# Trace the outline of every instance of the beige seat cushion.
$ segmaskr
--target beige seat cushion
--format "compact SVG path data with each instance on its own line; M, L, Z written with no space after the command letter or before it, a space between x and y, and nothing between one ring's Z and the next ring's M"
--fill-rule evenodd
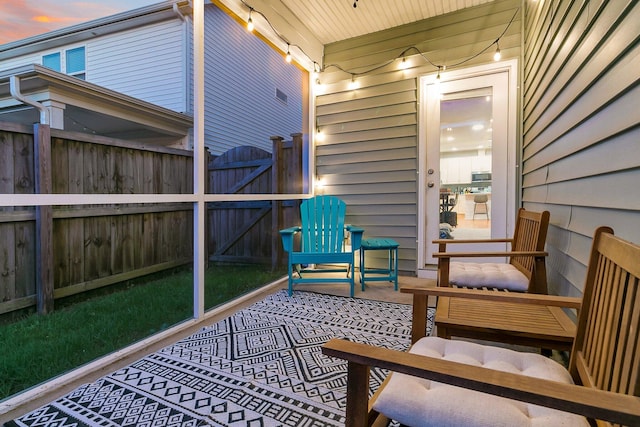
M394 373L374 405L375 410L407 426L426 426L504 427L527 426L533 427L552 426L576 426L585 427L589 425L586 419L580 416L439 383L398 373ZM572 379L566 369L558 363L539 354L518 352L503 348L481 345L464 341L448 340L436 337L425 337L414 344L409 352L473 365L566 383L572 383Z
M527 292L529 285L529 279L521 272L511 264L503 263L484 263L462 262L450 262L449 282L458 286L472 287L474 288L483 287L507 289L520 292Z

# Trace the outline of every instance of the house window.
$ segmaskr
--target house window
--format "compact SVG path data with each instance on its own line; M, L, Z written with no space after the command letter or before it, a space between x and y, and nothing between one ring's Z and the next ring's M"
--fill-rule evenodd
M86 77L86 72L85 47L78 47L64 51L64 58L62 52L57 52L45 55L42 58L42 65L58 72L63 72L67 74L84 80Z
M42 61L43 66L47 67L55 71L61 72L61 54L59 52L55 53L46 55L43 56Z
M66 51L66 73L84 80L85 78L85 47L80 47L72 49Z

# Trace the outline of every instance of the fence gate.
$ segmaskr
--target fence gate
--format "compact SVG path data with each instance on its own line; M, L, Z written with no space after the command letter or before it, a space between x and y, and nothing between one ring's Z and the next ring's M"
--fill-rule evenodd
M279 238L278 230L283 220L290 221L291 204L268 201L239 201L235 202L213 202L208 204L208 244L209 260L219 262L235 262L269 264L276 265L280 256L278 248ZM209 179L208 186L210 194L269 194L287 192L289 188L281 188L279 175L276 171L286 169L290 178L300 182L302 177L301 158L301 137L296 134L293 141L284 142L281 137L274 140L274 154L255 147L244 146L231 149L222 155L212 159L209 163ZM283 215L281 209L286 209L287 213ZM272 209L276 210L275 216Z

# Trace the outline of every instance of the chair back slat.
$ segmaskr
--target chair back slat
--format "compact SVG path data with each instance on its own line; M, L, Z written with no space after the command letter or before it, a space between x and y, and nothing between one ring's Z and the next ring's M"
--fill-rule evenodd
M548 211L538 212L528 211L521 208L518 212L511 249L513 251L543 251L545 245L550 213ZM515 256L510 258L509 262L517 268L530 279L533 273L535 260L533 257L525 256Z
M344 220L346 212L346 203L334 196L316 196L301 203L300 209L301 213L301 243L303 252L333 253L338 252L343 252L344 234Z
M583 385L613 392L640 396L640 310L636 309L640 306L640 246L625 241L613 235L613 231L607 227L600 227L594 238L584 291L582 307L580 311L576 337L571 355L570 370L575 380Z
M612 388L628 394L640 395L640 381L637 380L640 376L640 363L639 359L640 339L637 333L634 335L632 330L622 330L619 337L621 350L617 355L614 365L616 367L612 384ZM640 310L637 309L640 305L639 279L635 277L629 277L633 282L631 292L624 296L625 300L622 315L622 323L634 325L636 333L640 325ZM633 354L635 350L636 355L636 359L623 357L624 354ZM636 378L635 384L631 379Z

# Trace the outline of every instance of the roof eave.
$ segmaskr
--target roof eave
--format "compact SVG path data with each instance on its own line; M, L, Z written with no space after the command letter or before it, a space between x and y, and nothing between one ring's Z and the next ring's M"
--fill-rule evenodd
M173 3L185 3L174 0L168 0L164 2L105 17L53 31L0 45L0 61L32 53L55 48L59 46L82 42L89 39L146 25L156 22L160 22L172 19L180 19L173 7Z
M185 135L193 125L193 116L177 112L103 87L83 80L60 73L36 64L0 71L0 98L9 97L8 88L9 77L13 75L18 77L21 81L26 83L30 80L34 81L33 85L23 91L25 95L48 88L55 88L61 94L73 95L72 98L85 100L96 105L108 105L114 116L132 120L143 120L148 124L152 124L161 129Z

